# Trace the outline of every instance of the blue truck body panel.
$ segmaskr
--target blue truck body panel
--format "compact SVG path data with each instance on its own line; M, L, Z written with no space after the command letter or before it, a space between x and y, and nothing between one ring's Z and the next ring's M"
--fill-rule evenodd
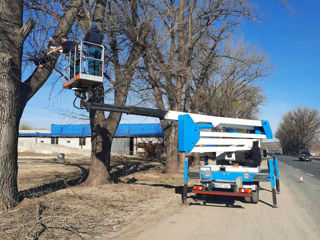
M233 172L215 171L210 171L212 172L206 171L201 171L201 178L202 180L215 181L236 181L237 178L240 177L242 178L243 182L253 182L254 180L254 175L258 174L257 173L241 172Z

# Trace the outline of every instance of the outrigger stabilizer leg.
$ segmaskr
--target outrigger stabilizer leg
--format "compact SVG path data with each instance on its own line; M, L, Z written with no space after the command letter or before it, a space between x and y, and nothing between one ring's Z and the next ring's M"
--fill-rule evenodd
M182 193L182 201L185 205L187 202L188 185L189 171L189 160L190 156L185 156L184 167L184 183Z
M277 193L280 193L280 180L279 169L278 158L276 157L274 157L274 166L275 170L276 182L276 187Z
M276 189L276 183L275 174L274 159L268 159L269 171L269 180L271 183L272 193L273 203L273 207L276 208L277 208L277 204Z

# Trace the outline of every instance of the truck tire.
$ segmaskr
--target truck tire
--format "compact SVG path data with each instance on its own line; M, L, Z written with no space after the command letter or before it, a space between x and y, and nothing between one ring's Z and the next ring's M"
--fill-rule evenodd
M259 190L252 192L252 203L257 204L259 200Z

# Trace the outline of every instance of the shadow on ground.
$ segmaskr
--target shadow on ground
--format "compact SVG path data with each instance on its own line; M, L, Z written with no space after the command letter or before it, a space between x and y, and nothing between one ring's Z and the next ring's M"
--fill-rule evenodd
M19 200L21 201L25 198L38 198L57 191L73 186L77 186L84 182L87 178L89 171L87 168L83 167L84 163L80 164L64 162L54 162L46 160L39 162L40 164L43 162L53 164L59 164L61 165L78 167L82 172L76 177L71 179L67 178L57 181L24 190L19 192ZM138 172L146 171L153 168L159 168L159 162L160 166L164 166L164 161L160 159L153 160L145 159L140 159L136 161L120 160L116 159L118 160L112 161L114 163L111 168L111 176L114 183L118 183L122 182L119 178ZM136 181L134 178L129 180L127 183L131 183ZM157 165L153 163L158 163Z
M79 176L75 178L71 179L67 178L68 179L63 179L58 181L46 184L36 187L30 188L26 190L22 191L19 192L19 200L21 201L25 198L38 198L59 190L64 189L71 186L76 186L80 184L85 181L88 175L88 170L79 164L74 164L62 162L51 163L53 164L61 164L67 166L74 166L80 168L81 172Z
M142 172L147 171L151 169L161 169L165 165L165 161L162 159L155 159L151 160L147 159L145 159L138 161L130 161L124 160L116 161L116 163L111 166L112 170L111 171L111 177L114 183L119 183L124 182L119 178L133 174L137 172ZM132 183L136 182L135 178L131 178L133 179L129 179L126 183Z

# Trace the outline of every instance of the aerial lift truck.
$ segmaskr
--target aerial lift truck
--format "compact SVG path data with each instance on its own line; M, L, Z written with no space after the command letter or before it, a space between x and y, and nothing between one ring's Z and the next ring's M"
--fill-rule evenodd
M276 192L280 193L279 170L279 166L277 157L271 157L267 159L268 169L262 169L259 167L239 166L235 157L235 153L239 151L250 151L255 141L260 144L262 139L272 139L273 135L268 121L252 120L211 116L205 115L174 111L167 111L148 108L99 103L94 102L87 98L86 94L89 89L93 89L103 82L103 76L104 54L98 59L90 59L99 62L100 69L98 76L92 76L86 73L87 58L83 47L80 47L79 60L72 63L80 65L80 71L71 75L75 77L70 79L70 74L65 75L66 82L62 83L64 88L74 90L77 98L80 98L80 108L90 111L95 110L124 113L145 116L174 121L178 121L178 151L186 154L184 165L184 182L182 194L182 201L186 203L190 193L194 196L202 198L215 196L234 197L243 197L245 202L258 203L259 199L260 182L270 182L273 202L273 207L277 207L277 203ZM204 162L197 171L190 171L189 168L191 158L190 153L200 153L204 155ZM209 164L208 157L209 153L216 153L217 158L223 156L228 164ZM187 186L190 179L198 179L199 183L190 187ZM68 66L64 69L68 72L69 68ZM102 53L105 51L101 44Z

